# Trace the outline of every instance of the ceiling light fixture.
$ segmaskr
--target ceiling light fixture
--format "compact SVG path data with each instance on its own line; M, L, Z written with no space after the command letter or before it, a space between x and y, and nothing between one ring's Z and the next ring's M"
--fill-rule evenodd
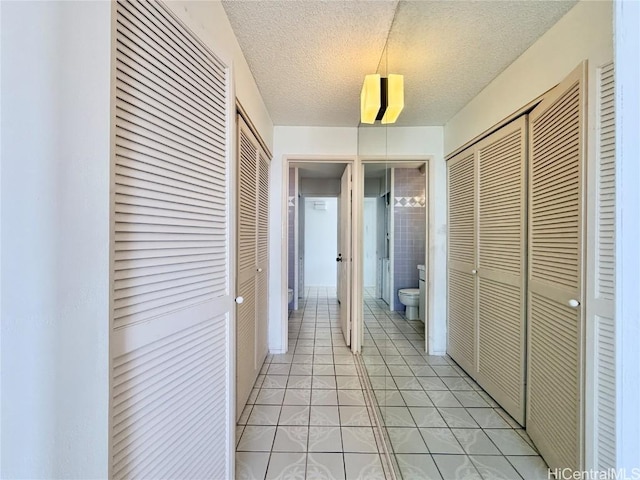
M382 77L378 74L365 75L365 78L361 93L361 123L373 124L377 120L381 120L381 124L386 124L395 123L404 106L404 86L403 75L393 74L389 74L387 78Z

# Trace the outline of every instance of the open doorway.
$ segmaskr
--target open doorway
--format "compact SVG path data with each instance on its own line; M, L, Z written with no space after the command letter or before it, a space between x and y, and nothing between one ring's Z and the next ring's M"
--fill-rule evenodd
M363 161L362 176L363 191L362 204L362 236L360 256L362 267L361 293L364 322L369 318L373 322L382 318L400 322L402 328L410 328L425 339L425 344L421 351L426 352L428 305L426 274L428 269L427 166L425 161Z
M352 242L351 218L352 214L352 186L351 163L345 162L289 161L287 168L288 177L287 228L288 233L286 263L288 297L287 324L291 326L290 320L298 321L311 292L326 291L329 303L335 302L335 313L330 314L331 320L336 322L336 330L342 334L346 346L351 345L351 321L352 317L351 294L351 276L353 265L351 252Z

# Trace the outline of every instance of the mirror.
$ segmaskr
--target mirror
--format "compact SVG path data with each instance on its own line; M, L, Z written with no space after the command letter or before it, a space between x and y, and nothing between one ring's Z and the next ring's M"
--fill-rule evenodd
M428 244L427 228L428 224L428 165L425 158L415 158L407 154L402 141L407 128L377 122L373 125L361 124L358 130L358 154L361 164L360 258L361 266L362 358L371 391L378 423L385 438L385 447L391 461L387 468L396 469L401 458L396 457L397 444L412 442L410 436L419 434L415 415L421 415L432 403L420 382L423 375L427 375L425 322L427 298L425 284ZM385 78L388 74L405 74L391 69L394 52L393 27L376 73ZM428 453L421 438L415 439L416 453ZM411 91L405 91L406 102L411 99Z

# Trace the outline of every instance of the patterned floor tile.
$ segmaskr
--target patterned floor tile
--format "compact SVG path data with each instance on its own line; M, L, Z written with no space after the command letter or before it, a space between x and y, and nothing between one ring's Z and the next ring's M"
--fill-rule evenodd
M266 480L305 480L306 462L306 453L279 453L273 452L269 460L269 464L266 476Z
M402 476L402 480L442 480L442 478L431 455L419 454L398 454L396 456Z
M270 455L268 452L237 452L235 461L236 461L235 467L236 473L235 478L238 480L264 480Z
M412 427L387 427L387 431L391 444L393 450L396 454L401 453L428 453L428 450L418 428Z
M344 455L345 462L346 478L349 480L385 480L385 477L379 454L368 454L346 453Z
M307 459L306 476L307 480L345 480L344 458L342 453L309 453Z

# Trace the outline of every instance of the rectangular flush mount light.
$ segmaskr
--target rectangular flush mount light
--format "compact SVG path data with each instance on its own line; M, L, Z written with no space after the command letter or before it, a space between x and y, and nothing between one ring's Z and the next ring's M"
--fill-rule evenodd
M395 123L404 106L403 75L391 74L387 78L383 78L378 74L366 75L361 94L361 123L373 124L376 120L380 120L384 124Z
M361 123L373 124L375 121L381 106L381 76L378 74L372 74L368 75L366 74L361 93Z
M404 105L403 75L393 74L389 74L387 81L387 106L381 121L382 124L386 124L395 123L400 114L403 109Z

